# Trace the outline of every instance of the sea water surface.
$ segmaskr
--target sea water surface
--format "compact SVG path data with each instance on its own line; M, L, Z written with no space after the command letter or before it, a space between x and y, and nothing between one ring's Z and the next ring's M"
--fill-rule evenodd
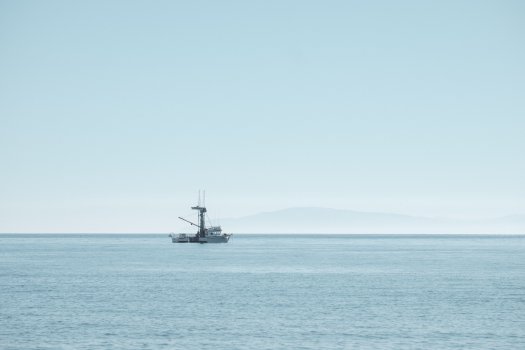
M525 236L453 236L293 235L235 235L229 244L172 244L167 235L0 235L0 349L525 349Z

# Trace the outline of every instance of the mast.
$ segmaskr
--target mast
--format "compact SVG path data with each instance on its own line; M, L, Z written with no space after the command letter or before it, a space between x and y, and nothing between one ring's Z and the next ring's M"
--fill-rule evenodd
M202 207L200 204L201 200L200 191L199 192L199 196L198 205L194 207L191 207L191 209L200 211L199 212L199 229L198 236L201 237L205 237L205 218L204 216L207 211L205 207L205 206L204 202Z

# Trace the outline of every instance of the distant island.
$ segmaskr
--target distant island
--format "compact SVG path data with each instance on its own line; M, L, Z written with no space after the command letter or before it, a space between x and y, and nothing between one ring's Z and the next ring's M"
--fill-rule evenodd
M501 217L476 220L465 220L442 218L421 217L389 213L367 212L326 208L310 207L297 207L268 212L237 218L231 218L219 220L226 231L236 233L322 233L377 234L525 234L525 215L512 215Z

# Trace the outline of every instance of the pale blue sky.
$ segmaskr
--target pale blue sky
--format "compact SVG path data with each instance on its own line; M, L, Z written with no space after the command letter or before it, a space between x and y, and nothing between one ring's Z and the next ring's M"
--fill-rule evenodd
M525 212L525 3L521 1L277 1L0 1L0 232L171 232L179 214L186 214L199 188L206 188L213 217L237 216L292 206L313 206L464 218L478 218Z

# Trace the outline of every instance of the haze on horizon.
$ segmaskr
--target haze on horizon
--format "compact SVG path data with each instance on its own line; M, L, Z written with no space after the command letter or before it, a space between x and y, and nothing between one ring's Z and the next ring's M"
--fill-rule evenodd
M98 1L82 2L54 1L0 1L0 232L168 232L179 226L177 216L186 215L197 200L197 190L206 188L210 215L216 218L237 217L291 207L319 207L465 219L483 219L525 213L525 64L525 4L521 1L377 1L281 1L247 2Z

